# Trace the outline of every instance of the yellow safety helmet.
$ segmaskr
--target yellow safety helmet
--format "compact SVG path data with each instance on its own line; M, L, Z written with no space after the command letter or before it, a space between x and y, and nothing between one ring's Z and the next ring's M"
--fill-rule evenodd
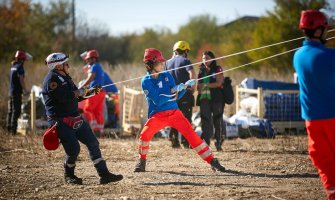
M179 41L175 43L173 47L173 51L176 51L178 49L183 50L181 51L190 50L190 48L189 44L185 41Z

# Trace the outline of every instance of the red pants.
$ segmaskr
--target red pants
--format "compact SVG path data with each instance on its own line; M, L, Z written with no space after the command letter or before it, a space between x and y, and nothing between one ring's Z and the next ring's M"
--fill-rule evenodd
M83 108L84 116L88 122L93 131L99 131L103 129L104 127L104 106L105 96L106 92L100 92L100 93L89 98L85 100L85 104Z
M305 121L307 131L308 135L308 149L311 160L313 164L317 169L323 184L324 188L328 189L329 188L335 187L335 118L331 118L333 119L319 120Z
M210 163L213 158L213 155L207 144L195 133L190 123L184 116L180 110L169 110L154 114L146 123L140 135L139 140L139 158L146 159L149 147L149 142L154 135L156 133L163 128L167 126L171 126L173 128L177 129L186 139L192 147L206 162Z

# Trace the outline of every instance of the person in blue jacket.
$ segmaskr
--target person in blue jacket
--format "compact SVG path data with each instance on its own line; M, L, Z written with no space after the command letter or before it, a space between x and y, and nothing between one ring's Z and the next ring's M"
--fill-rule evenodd
M139 136L139 160L135 167L135 172L145 172L146 161L149 148L149 143L152 137L161 129L167 126L174 128L182 134L201 158L211 165L213 169L223 172L225 169L213 155L211 150L205 141L201 140L199 136L194 131L190 123L179 109L176 100L181 98L185 93L185 89L194 85L196 81L193 79L187 82L176 85L171 74L165 71L163 73L165 59L160 51L154 48L149 48L145 50L143 61L147 70L147 75L142 79L141 84L148 106L148 120L145 124Z
M295 52L293 60L294 68L298 76L298 81L300 89L300 100L302 112L302 117L305 121L306 128L308 136L308 150L312 163L317 168L327 195L327 199L335 200L335 103L335 49L325 47L327 33L329 28L326 16L321 12L317 10L307 10L301 12L300 24L300 28L303 32L306 38L303 42L303 46Z
M77 177L74 173L77 158L80 151L80 146L79 141L85 145L88 149L90 157L98 174L100 177L100 184L104 184L119 181L123 179L123 175L117 175L110 173L107 167L106 162L102 157L98 141L88 124L79 114L78 107L78 101L91 96L90 94L98 94L102 88L98 86L88 89L84 87L79 89L73 82L68 72L70 66L69 66L68 61L69 57L62 52L50 54L45 60L46 64L50 70L44 80L42 90L43 99L45 103L45 109L50 127L56 126L56 130L60 141L66 153L64 165L64 174L65 182L69 184L82 184L82 179Z

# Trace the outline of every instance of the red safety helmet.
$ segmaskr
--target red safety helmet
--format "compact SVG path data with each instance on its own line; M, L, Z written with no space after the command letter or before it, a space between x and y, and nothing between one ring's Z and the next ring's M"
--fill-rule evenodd
M163 62L167 60L163 57L162 52L157 49L153 48L149 48L145 50L144 55L143 62L145 62L145 63L149 61L158 62Z
M92 57L96 58L99 58L99 54L97 50L91 50L89 51L88 51L84 59L86 60L90 58L94 58Z
M319 27L324 27L324 28L328 27L328 22L326 17L323 13L318 10L307 10L301 12L300 24L299 27L301 29L306 29L313 30Z
M60 142L59 141L57 128L57 124L54 125L48 129L46 131L43 136L43 144L45 148L45 149L50 150L56 150L59 146Z
M17 50L14 57L17 59L30 60L32 59L32 56L27 52L25 52L21 50Z

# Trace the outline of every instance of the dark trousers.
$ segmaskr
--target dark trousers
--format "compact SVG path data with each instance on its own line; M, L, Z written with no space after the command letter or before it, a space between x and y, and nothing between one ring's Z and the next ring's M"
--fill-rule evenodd
M57 129L59 138L62 145L64 149L66 154L65 159L65 166L70 165L74 166L78 156L80 152L80 146L79 141L85 145L88 149L90 157L97 171L100 176L108 171L106 164L102 157L99 145L99 141L97 139L86 121L84 121L80 128L76 129L71 128L60 119L59 119L49 121L50 124L54 124L56 120L58 122ZM65 167L65 173L73 173L73 169L68 169L70 168Z
M21 111L22 98L22 94L15 94L11 96L8 102L8 106L7 123L7 130L12 133L16 135L18 118L20 117Z
M187 92L182 98L177 101L178 105L179 108L187 120L192 124L192 109L194 105L194 97L192 93L191 92ZM179 133L178 132L176 129L172 128L171 128L170 132L169 137L172 142L178 142L179 144L178 137ZM182 134L181 137L181 142L184 146L188 146L189 144L188 142Z
M223 115L224 107L223 102L213 102L209 100L205 99L202 99L200 103L200 108L202 133L201 138L205 140L208 145L210 145L210 140L214 134L215 139L218 146L222 146L221 145L224 139L224 136L225 130L223 130Z

